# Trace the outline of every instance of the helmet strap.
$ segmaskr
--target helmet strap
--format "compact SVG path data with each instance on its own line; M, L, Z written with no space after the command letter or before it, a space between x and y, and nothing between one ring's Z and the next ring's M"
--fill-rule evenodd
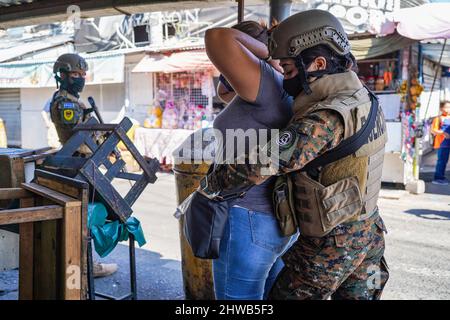
M307 81L308 74L302 58L299 54L295 59L295 65L298 69L298 73L297 77L298 77L301 83L303 90L305 94L310 95L312 92Z
M58 90L60 86L60 82L61 84L63 80L62 80L60 76L59 76L55 73L54 77L56 81L56 85Z

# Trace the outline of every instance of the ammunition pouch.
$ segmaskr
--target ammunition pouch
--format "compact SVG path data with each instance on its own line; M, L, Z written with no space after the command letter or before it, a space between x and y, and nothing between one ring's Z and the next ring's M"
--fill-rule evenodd
M348 221L361 213L363 206L362 197L357 177L352 177L346 178L326 187L302 173L300 179L296 179L294 188L295 192L295 213L300 231L303 235L313 237L322 237L326 235L330 232L337 226Z
M290 236L296 233L298 229L298 225L294 211L294 202L292 182L290 174L286 174L278 177L275 183L273 194L274 211L281 231L284 236Z
M292 176L288 174L277 178L273 195L275 214L281 231L283 235L288 236L296 233L299 228L301 235L312 237L322 237L328 234L337 226L348 221L361 213L363 207L363 203L358 181L357 177L349 177L327 187L312 179L303 174L301 178L294 183L292 181Z

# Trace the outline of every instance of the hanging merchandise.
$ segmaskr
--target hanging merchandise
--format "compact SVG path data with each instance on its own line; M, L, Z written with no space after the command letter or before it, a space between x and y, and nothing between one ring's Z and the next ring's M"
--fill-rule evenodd
M202 78L202 86L201 84L202 95L207 96L214 96L216 95L216 91L215 89L213 80L211 75L206 73L205 73Z
M148 111L149 117L144 120L144 127L147 128L161 128L162 126L162 119L163 113L162 109L159 105L155 105L151 107L150 107Z
M193 130L194 128L195 109L195 104L191 102L191 104L190 102L186 111L186 115L187 119L184 125L184 129Z
M185 97L180 99L179 99L176 104L178 108L178 118L179 116L178 128L180 128L180 129L185 127L185 123L187 120L187 113L188 105L187 107L188 96Z
M169 100L166 104L163 112L162 119L162 128L170 129L174 129L178 128L178 113L174 103L173 100Z
M392 62L389 62L388 65L387 70L384 71L383 76L384 82L386 87L390 87L391 83L393 79L393 69Z
M379 76L379 78L378 76L375 82L375 90L378 91L383 91L385 86L385 82L383 77Z
M410 100L409 104L407 104L407 110L415 110L418 105L419 105L418 100L419 97L423 91L423 86L421 86L416 78L412 78L410 84L409 92ZM402 96L402 102L406 102L407 98L408 85L406 80L404 80L401 84L399 90L399 92Z
M408 158L410 160L414 158L415 154L415 117L414 113L410 111L407 111L402 114L402 125L403 139L402 144L403 148L402 153L402 158L405 162Z
M206 115L205 117L206 111L205 113L206 109L203 105L197 105L195 109L194 120L194 130L201 129L202 127L202 121L206 119Z

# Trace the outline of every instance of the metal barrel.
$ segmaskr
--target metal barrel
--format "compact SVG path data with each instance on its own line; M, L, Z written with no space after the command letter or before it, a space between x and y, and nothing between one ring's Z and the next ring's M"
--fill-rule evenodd
M182 270L185 298L189 300L215 300L213 281L212 268L212 260L199 259L194 256L190 247L183 233L183 215L179 220L179 230L182 265ZM196 190L199 185L201 179L205 176L213 159L206 159L197 164L193 162L193 157L184 155L183 159L179 156L179 152L184 146L186 151L186 145L192 145L193 134L185 140L185 141L173 154L175 162L173 169L175 177L177 199L177 203L181 204L190 194Z

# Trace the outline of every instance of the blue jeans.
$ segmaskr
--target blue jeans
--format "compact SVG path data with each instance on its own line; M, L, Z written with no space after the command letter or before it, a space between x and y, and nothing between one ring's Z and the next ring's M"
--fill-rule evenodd
M284 266L281 256L299 236L284 237L280 232L276 218L273 214L252 211L236 206L230 209L228 220L220 246L219 258L213 261L213 270L216 299L221 300L231 300L235 299L246 300L259 300L266 299L279 273Z
M434 179L436 180L440 180L445 179L445 172L448 161L449 160L450 148L439 148L437 152L437 157L438 159L436 164L435 175Z

